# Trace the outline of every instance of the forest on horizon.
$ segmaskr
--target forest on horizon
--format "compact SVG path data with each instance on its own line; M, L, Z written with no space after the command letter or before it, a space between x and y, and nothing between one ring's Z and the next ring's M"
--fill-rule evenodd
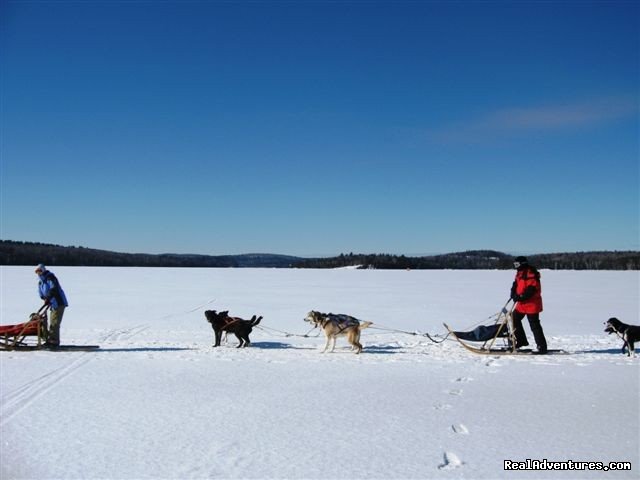
M228 268L318 268L322 269L352 267L367 269L510 269L516 256L492 250L475 250L437 255L415 256L384 254L357 254L351 253L325 258L305 258L294 256L269 254L220 255L123 253L73 246L63 246L43 243L0 240L0 265L34 265L41 263L54 266L102 266L159 267ZM640 251L597 251L593 252L572 252L536 254L528 256L529 262L540 269L567 270L640 270Z

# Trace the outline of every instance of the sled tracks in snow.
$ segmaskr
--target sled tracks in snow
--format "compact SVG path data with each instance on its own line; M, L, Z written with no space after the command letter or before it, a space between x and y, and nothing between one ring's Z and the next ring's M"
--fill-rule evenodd
M79 351L73 353L73 359L64 365L54 369L35 379L30 381L19 387L0 396L0 427L4 427L23 411L66 379L95 358L93 351ZM108 332L100 338L98 342L111 342L126 341L148 329L149 325L140 325L126 329L115 329Z
M123 329L115 329L108 332L102 337L100 338L100 342L113 342L126 341L143 332L149 328L149 325L145 324Z
M17 415L53 388L62 382L66 378L85 365L92 359L88 352L83 352L76 358L64 366L51 371L43 375L0 397L0 427L4 427L8 423Z

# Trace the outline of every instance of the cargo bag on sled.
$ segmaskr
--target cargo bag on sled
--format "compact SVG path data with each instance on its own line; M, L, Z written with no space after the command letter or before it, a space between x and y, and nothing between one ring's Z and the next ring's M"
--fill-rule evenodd
M503 325L494 324L489 326L483 325L478 326L474 330L465 332L459 331L453 331L453 333L458 339L477 342L487 342L497 338L506 338L509 336L508 329Z

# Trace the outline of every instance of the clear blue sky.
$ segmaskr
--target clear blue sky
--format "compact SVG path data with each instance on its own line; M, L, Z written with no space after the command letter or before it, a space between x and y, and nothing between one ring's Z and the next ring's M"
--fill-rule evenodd
M639 172L640 7L636 1L560 2L161 1L1 1L1 238L91 247L127 252L224 254L258 252L312 255L347 253L438 253L485 248L526 253L590 250L639 249Z

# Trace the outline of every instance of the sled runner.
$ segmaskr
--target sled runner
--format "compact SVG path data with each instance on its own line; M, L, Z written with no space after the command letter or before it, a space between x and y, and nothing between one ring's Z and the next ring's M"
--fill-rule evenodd
M60 345L53 347L48 347L44 345L29 345L24 344L16 346L13 350L20 351L31 351L38 350L56 352L70 352L79 351L77 352L95 351L100 349L100 345L78 345L72 344L64 345Z

